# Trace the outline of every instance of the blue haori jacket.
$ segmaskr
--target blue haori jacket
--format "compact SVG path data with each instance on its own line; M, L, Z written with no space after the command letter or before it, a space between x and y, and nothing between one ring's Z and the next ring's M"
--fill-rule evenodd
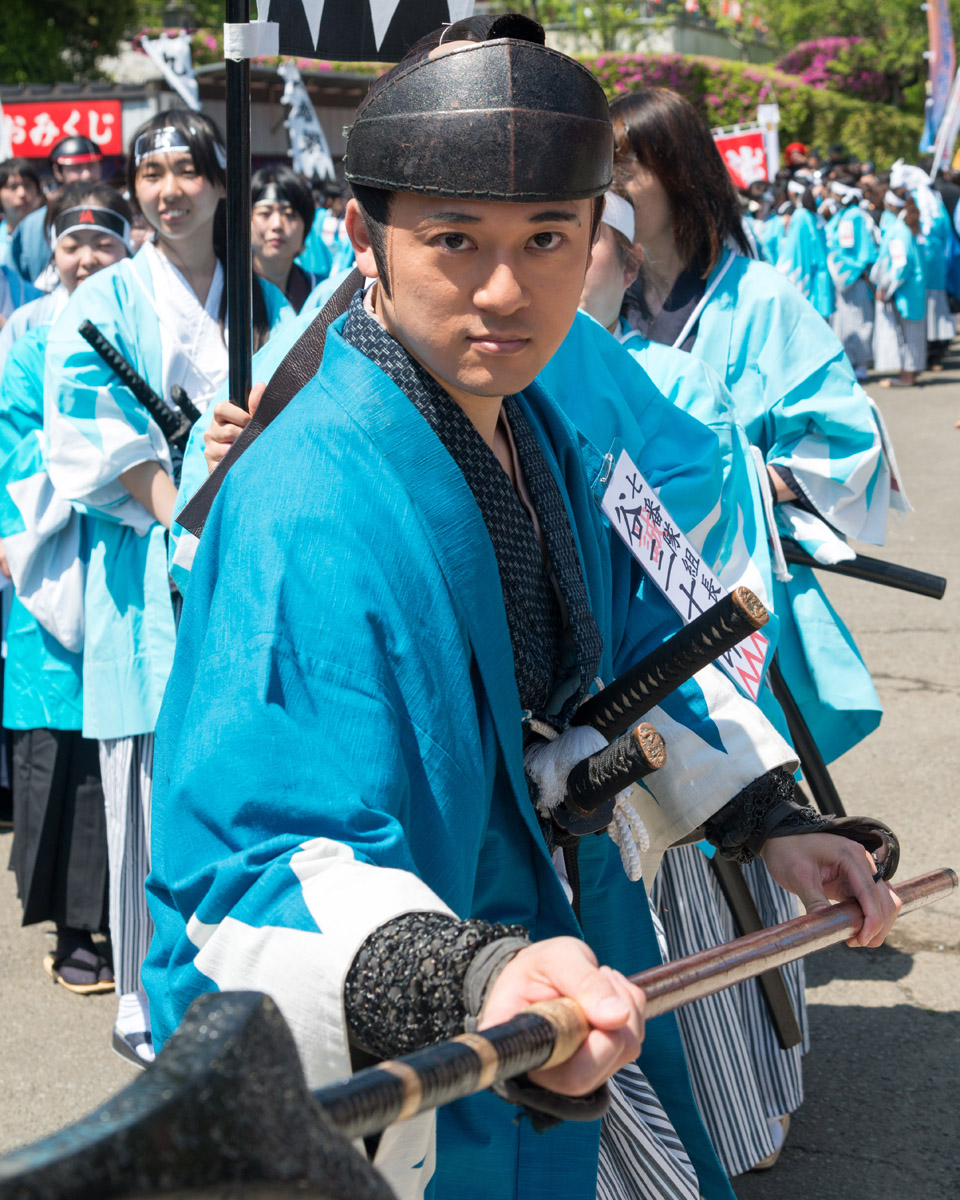
M645 891L627 880L608 836L584 838L581 847L582 925L577 923L545 847L524 780L520 707L496 558L476 502L452 459L411 403L368 359L343 341L334 323L320 371L232 469L213 506L193 564L174 663L157 729L150 906L157 931L144 970L156 1039L165 1041L198 993L251 986L272 994L292 1028L312 1087L350 1074L341 987L358 948L372 930L405 911L426 909L523 924L536 940L562 934L586 938L601 960L629 973L659 961ZM599 1125L568 1124L541 1137L515 1122L511 1108L485 1093L386 1132L376 1162L401 1196L594 1198ZM607 528L590 488L601 461L537 385L519 399L562 493L604 646L600 672L609 681L680 625ZM719 671L710 668L649 717L667 737L671 757L645 801L678 828L696 826L762 772L794 762L788 746ZM699 1167L705 1196L729 1196L693 1110L675 1023L662 1017L650 1025L640 1063Z

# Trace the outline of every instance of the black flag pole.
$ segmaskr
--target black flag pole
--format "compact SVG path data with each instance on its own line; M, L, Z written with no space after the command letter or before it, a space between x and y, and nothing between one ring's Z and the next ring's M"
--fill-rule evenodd
M252 276L250 235L251 209L250 69L249 58L238 60L227 58L225 65L227 179L226 210L227 243L226 264L229 389L230 402L245 410L251 385L252 369ZM250 0L226 0L226 19L229 24L248 24L250 17Z

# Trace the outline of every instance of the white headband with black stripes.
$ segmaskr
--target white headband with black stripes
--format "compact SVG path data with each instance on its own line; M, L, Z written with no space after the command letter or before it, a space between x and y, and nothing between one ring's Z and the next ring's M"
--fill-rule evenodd
M145 159L155 155L180 152L192 155L192 149L184 133L179 127L170 125L141 134L136 140L133 153L135 166L138 168ZM222 144L214 141L214 151L220 169L226 169L226 154ZM191 126L190 132L196 136L198 131Z

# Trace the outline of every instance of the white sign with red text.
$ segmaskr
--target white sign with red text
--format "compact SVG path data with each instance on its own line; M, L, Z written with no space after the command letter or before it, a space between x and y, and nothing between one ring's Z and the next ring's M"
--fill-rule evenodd
M728 592L667 512L658 495L626 452L621 451L601 500L601 507L620 537L678 614L686 626ZM756 702L770 649L769 640L758 630L718 660L720 666Z

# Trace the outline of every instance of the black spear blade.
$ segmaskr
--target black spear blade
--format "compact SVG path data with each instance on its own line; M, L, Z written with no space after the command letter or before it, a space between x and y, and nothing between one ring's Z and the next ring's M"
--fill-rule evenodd
M321 1200L393 1200L391 1189L321 1111L306 1085L293 1037L274 1002L258 992L203 995L192 1004L179 1028L156 1061L137 1080L88 1117L46 1139L0 1158L0 1200L81 1200L178 1194L220 1198L306 1195Z

